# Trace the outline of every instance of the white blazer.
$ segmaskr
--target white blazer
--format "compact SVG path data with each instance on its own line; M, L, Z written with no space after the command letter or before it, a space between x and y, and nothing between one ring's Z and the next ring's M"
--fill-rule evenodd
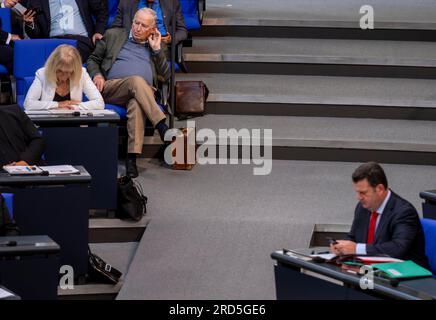
M55 96L56 86L45 80L45 68L40 68L37 72L34 80L26 96L24 103L24 108L27 110L45 110L58 108L58 102L53 101ZM79 110L91 110L104 109L105 106L103 98L84 67L82 69L82 76L78 86L72 86L70 89L70 94L71 100L82 101L84 93L87 98L90 101L82 102L74 109Z

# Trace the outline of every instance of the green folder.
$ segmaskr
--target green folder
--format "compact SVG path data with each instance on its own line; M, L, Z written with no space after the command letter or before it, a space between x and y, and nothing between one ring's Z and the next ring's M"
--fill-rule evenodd
M391 278L400 279L412 278L419 277L431 277L432 273L428 270L420 266L412 261L403 261L405 262L386 263L372 264L372 268L382 271Z

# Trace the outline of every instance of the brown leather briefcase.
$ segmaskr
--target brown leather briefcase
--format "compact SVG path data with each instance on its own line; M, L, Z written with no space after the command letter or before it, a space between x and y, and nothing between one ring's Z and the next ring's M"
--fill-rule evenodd
M196 143L196 128L189 128L189 129L193 131L188 131L188 128L181 128L179 129L183 135L183 145L184 153L182 162L177 162L177 144L172 153L173 158L174 162L171 169L178 170L191 170L195 166L196 162L196 152L197 148ZM188 132L194 136L190 139L193 139L194 146L188 146ZM172 143L175 144L178 139L174 139ZM182 137L177 137L180 138Z
M175 114L179 120L183 120L194 117L199 116L203 116L205 112L206 101L209 93L207 86L201 81L176 81L176 110Z

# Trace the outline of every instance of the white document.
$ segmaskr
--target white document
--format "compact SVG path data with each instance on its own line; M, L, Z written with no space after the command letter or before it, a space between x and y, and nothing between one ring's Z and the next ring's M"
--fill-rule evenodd
M331 253L327 253L329 254L314 254L310 256L313 257L318 257L326 260L329 261L335 258L338 255Z
M95 116L108 115L112 115L116 113L112 110L105 109L99 110L79 110L57 109L51 109L49 110L25 110L25 113L28 115L73 115L74 112L80 112L81 117L82 116Z
M5 290L1 288L0 289L0 299L1 299L13 296L14 295Z
M403 262L403 260L398 259L390 257L371 256L357 256L356 258L364 263L378 263L397 262Z
M36 166L3 166L3 169L11 175L37 175L42 174L43 170Z
M79 170L70 165L59 165L55 166L40 166L39 168L49 173L49 175L61 175L76 174L80 172Z

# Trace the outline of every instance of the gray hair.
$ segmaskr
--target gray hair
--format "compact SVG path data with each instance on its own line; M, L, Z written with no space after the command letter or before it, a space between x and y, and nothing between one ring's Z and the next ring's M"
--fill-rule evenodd
M133 19L134 21L139 13L144 13L149 15L153 17L154 21L157 22L157 15L155 11L147 7L146 7L139 9L135 14Z

